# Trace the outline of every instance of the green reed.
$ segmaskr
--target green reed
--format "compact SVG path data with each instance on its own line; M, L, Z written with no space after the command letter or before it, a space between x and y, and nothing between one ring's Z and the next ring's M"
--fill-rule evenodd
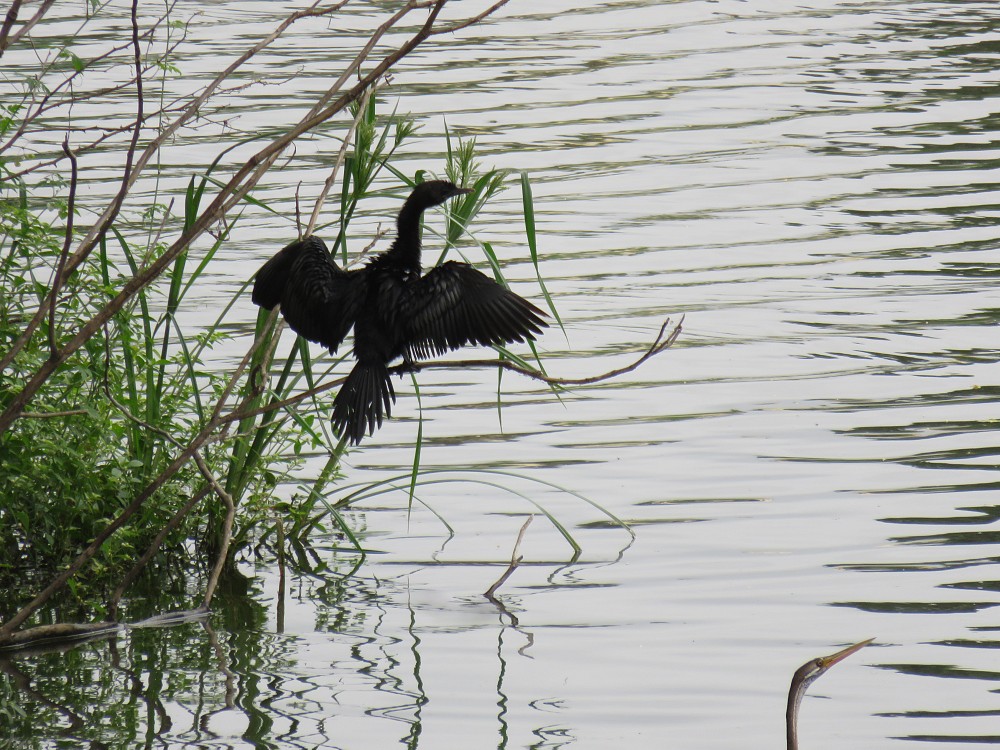
M158 486L134 517L105 542L87 577L70 579L70 594L87 599L134 561L161 529L170 529L155 563L162 569L201 567L222 545L225 509L215 494L224 493L237 508L230 558L262 549L289 549L291 560L315 570L318 559L309 553L311 537L319 532L340 536L341 547L364 556L363 534L341 512L351 504L396 487L398 483L377 482L361 488L344 485L340 464L346 446L330 430L330 390L290 404L305 390L322 389L344 357L313 359L308 343L299 337L282 360L273 359L278 317L259 310L245 369L235 375L212 364L219 344L233 338L232 309L248 295L249 279L229 297L213 321L185 326L181 315L247 211L282 212L250 192L207 245L181 251L154 282L139 289L77 354L55 370L32 403L32 410L0 438L0 582L28 570L53 571L66 565L136 496ZM64 281L52 319L0 376L0 406L51 353L52 344L107 305L122 286L168 251L162 237L193 228L211 191L225 184L215 174L230 146L200 173L191 174L179 202L156 194L138 219L122 218L111 224L92 259ZM6 301L0 314L0 343L16 340L23 323L44 299L63 254L66 217L72 213L62 180L31 184L0 163L0 228L0 288ZM351 223L375 187L402 195L426 175L405 176L391 161L415 128L409 118L378 115L374 95L354 107L355 127L346 148L336 203L324 213L337 217L334 252L345 264L356 260L348 250ZM492 244L478 238L473 225L487 202L505 188L511 173L479 166L473 140L453 139L448 133L446 175L472 191L446 208L441 262L448 253L477 249L499 283L508 284ZM534 231L534 210L527 175L520 176L527 245L549 312L562 324L542 277ZM413 502L418 487L446 480L420 467L426 431L419 420L411 469L402 488ZM517 494L548 518L578 555L581 548L566 526L536 501L483 472L476 481ZM307 457L324 457L319 476L297 481ZM195 451L202 464L170 468L177 457ZM499 346L498 357L528 367L526 360ZM208 497L190 509L191 498ZM412 377L419 405L419 379ZM384 187L389 174L398 184Z

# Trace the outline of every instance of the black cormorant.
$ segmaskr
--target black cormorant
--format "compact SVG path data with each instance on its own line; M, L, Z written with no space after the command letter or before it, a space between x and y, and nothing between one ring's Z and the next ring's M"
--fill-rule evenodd
M345 271L334 262L323 240L312 236L289 244L257 272L252 297L255 304L270 310L277 304L290 327L302 336L335 352L353 325L354 331L354 352L357 362L334 399L333 420L338 432L355 445L388 417L395 397L387 365L401 356L405 363L432 356L469 344L488 345L531 340L547 325L544 312L466 263L448 261L421 275L420 221L423 211L456 196L471 192L442 179L420 183L406 200L397 218L397 235L391 247L357 270Z

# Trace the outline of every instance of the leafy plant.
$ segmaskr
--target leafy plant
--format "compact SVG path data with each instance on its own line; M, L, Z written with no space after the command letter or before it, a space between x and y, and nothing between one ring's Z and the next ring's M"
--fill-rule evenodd
M339 478L343 444L330 432L328 407L319 399L340 383L312 360L306 342L299 340L281 362L274 357L281 322L276 313L258 315L254 340L239 363L224 370L209 365L217 345L231 335L227 317L249 282L235 292L214 321L192 328L182 326L179 313L247 211L280 212L252 192L290 146L306 136L340 138L340 154L301 234L315 231L325 195L341 178L334 251L346 263L353 259L349 243L351 222L387 171L404 191L423 178L403 175L390 161L416 127L405 116L378 116L375 91L390 68L429 38L461 29L495 12L502 1L471 17L444 22L438 17L447 0L395 8L301 118L279 131L250 134L222 149L209 165L188 175L183 196L172 196L148 176L163 151L211 106L222 106L241 68L300 19L335 14L339 4L313 5L293 13L188 98L170 100L165 82L178 72L183 30L168 5L159 17L143 22L132 3L129 41L111 40L88 24L115 7L97 4L73 38L48 37L35 69L20 67L0 81L12 93L0 107L0 486L0 588L22 583L29 572L54 576L38 595L19 609L11 596L1 604L0 646L59 591L112 619L128 586L150 563L186 586L189 569L205 570L207 580L201 606L208 607L224 566L237 551L270 547L306 563L309 534L319 530L336 533L363 560L363 532L347 523L342 509L364 492L335 503L326 499ZM447 175L473 189L448 212L441 259L468 237L504 284L494 248L469 229L486 202L502 188L509 174L477 165L474 140L453 142L449 134ZM109 197L76 200L82 174L95 156L118 160L120 178ZM42 4L30 22L17 21L23 4L15 2L0 29L0 61L13 46L30 44L33 27L45 28L50 4ZM287 501L274 498L277 486L290 481L307 454L324 455L324 469ZM117 93L120 109L104 115L99 136L73 119L80 110ZM497 361L484 364L523 372L556 388L562 384L500 347ZM415 12L427 14L413 34L385 53L383 37ZM538 270L529 182L521 178L528 246ZM408 481L410 496L428 473L420 470L421 428ZM65 123L61 146L53 146L52 122ZM670 344L658 339L635 366ZM258 149L242 163L228 163L243 148ZM351 124L330 125L341 113L352 115ZM576 550L572 535L552 518ZM559 318L543 285L550 311Z

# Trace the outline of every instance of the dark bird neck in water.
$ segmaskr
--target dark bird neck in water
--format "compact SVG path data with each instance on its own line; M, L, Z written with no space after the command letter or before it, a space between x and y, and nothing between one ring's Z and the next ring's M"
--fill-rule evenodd
M798 750L798 742L797 729L799 708L806 691L811 684L833 666L871 643L873 638L848 647L828 656L815 658L800 667L795 673L791 681L786 710L786 730L787 750Z
M355 444L381 424L396 400L387 366L400 356L408 363L468 345L495 345L532 340L546 325L544 312L466 263L449 261L421 276L420 222L424 210L471 191L437 179L416 186L397 216L397 235L390 248L359 270L345 271L337 266L321 239L310 237L288 245L257 271L252 301L268 310L279 304L289 327L307 339L336 350L353 326L355 365L334 400L333 420L339 432Z

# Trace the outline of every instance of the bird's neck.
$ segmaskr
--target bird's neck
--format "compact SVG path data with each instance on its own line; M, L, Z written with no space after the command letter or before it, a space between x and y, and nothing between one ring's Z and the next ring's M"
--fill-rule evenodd
M805 690L805 685L796 685L794 678L788 697L786 709L786 750L798 750L797 727L797 716Z
M786 746L787 750L798 750L797 733L797 727L793 724L788 724L786 721Z
M397 218L397 236L390 250L392 256L395 262L419 272L421 265L421 218L425 207L408 200L404 205Z

